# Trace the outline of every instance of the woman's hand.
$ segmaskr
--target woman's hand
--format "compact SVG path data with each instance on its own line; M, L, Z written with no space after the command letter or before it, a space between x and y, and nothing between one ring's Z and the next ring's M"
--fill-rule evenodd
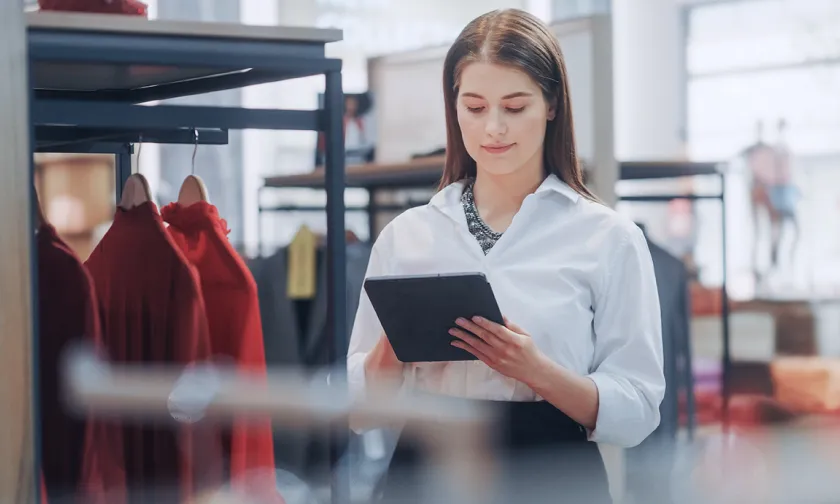
M521 328L504 318L505 326L480 317L475 317L471 320L460 318L455 323L460 327L451 329L449 333L460 339L452 342L453 346L463 349L472 354L493 369L506 376L527 384L529 379L544 361L544 356L534 343L531 337Z
M392 346L386 335L382 333L379 339L374 347L366 357L364 367L367 380L391 381L395 386L402 384L404 364L396 356Z
M587 377L577 375L549 359L537 348L532 339L525 331L505 318L505 325L501 325L476 316L472 321L460 319L456 322L460 328L454 328L449 332L458 339L451 344L469 352L498 372L525 384L537 394L583 426L591 430L595 429L599 406L599 393L594 381Z

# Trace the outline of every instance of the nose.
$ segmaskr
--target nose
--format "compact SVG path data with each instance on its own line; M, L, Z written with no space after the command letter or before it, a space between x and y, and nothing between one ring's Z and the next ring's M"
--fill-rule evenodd
M499 109L493 109L487 116L487 121L485 126L485 130L488 135L492 137L500 136L505 134L507 127L503 115Z

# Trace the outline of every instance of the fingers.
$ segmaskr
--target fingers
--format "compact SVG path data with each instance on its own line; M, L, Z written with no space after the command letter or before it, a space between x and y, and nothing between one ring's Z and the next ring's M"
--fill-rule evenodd
M490 365L493 360L491 356L492 354L492 348L483 340L458 328L453 328L448 332L459 339L452 342L451 344L468 352L487 364Z
M473 317L472 321L462 319L458 319L457 323L490 343L494 337L498 338L505 342L514 342L516 338L510 332L507 327L488 320L481 317ZM465 322L462 325L461 321Z
M449 333L485 355L489 355L492 351L491 346L484 340L468 332L458 328L451 328Z
M468 352L486 364L492 367L492 359L488 356L475 348L462 341L456 340L451 343L454 347L459 348Z

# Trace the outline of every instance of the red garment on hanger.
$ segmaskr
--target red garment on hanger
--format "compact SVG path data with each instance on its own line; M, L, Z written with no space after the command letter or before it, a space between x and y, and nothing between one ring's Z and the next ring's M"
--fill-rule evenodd
M49 11L66 11L96 13L118 14L148 17L148 6L144 3L138 0L39 0L39 6L40 10Z
M54 227L47 223L41 223L37 235L38 281L38 311L39 339L38 352L40 427L42 449L41 462L41 481L45 488L59 496L75 492L80 482L84 448L85 421L69 411L62 386L63 380L61 374L64 351L73 344L100 337L98 316L92 280L78 257L58 235Z
M102 345L112 361L117 363L182 365L210 359L210 345L205 309L196 273L169 236L154 203L147 202L129 210L118 209L113 224L92 253L86 264L94 281L102 324ZM96 427L90 430L85 472L86 493L99 497L101 502L187 502L200 488L219 484L221 461L218 431L200 422L192 425L178 424L173 419L144 419L140 421L98 421Z
M168 231L187 258L198 270L209 323L213 357L234 360L238 368L258 378L264 378L266 374L265 354L256 283L250 271L227 238L229 232L225 220L220 217L216 207L206 202L200 202L187 206L174 202L161 209L162 218L169 224ZM226 434L223 447L230 464L231 481L235 485L239 482L253 492L257 486L252 478L260 474L270 474L271 490L276 492L273 438L271 422L268 418L264 420L243 420L235 422L232 431Z

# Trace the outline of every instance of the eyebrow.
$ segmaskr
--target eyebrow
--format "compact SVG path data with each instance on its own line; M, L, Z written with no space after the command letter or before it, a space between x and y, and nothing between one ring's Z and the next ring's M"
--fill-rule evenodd
M520 97L528 97L532 96L532 93L526 92L515 92L504 96L503 95L502 99L510 99ZM470 92L465 92L460 95L466 97L471 97L475 98L484 99L484 97L478 94Z

